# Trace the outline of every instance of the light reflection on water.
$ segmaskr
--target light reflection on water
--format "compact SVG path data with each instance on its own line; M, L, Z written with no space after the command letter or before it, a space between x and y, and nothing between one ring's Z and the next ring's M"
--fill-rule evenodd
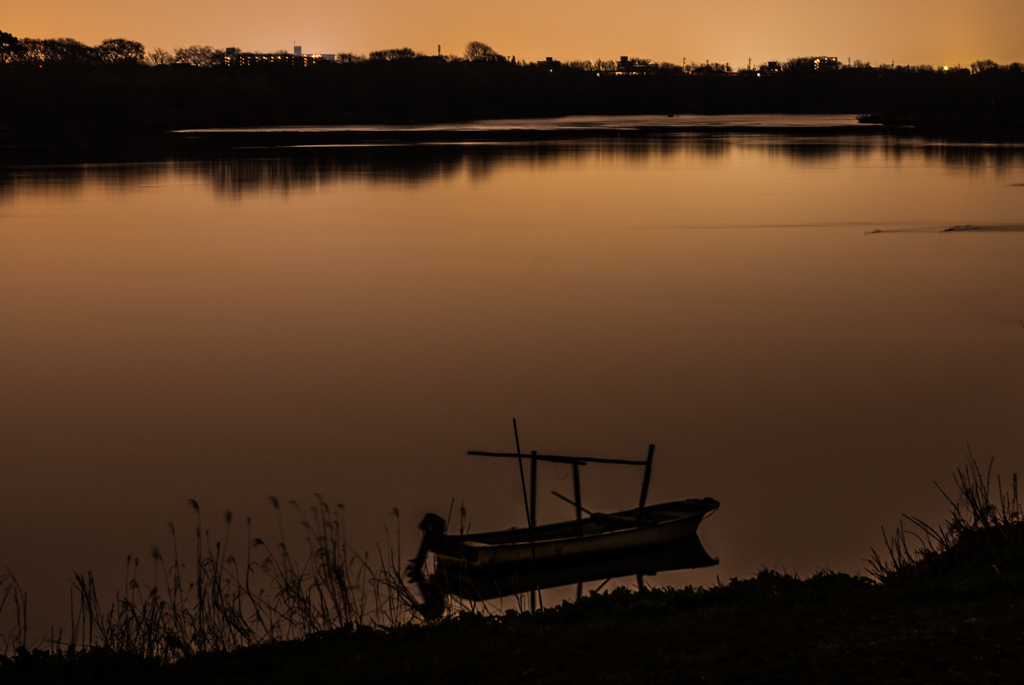
M970 445L1006 471L1020 468L1024 357L1024 290L1019 267L1024 260L1024 152L1020 147L958 146L871 137L822 138L725 134L507 144L376 146L233 151L220 157L0 169L0 449L6 464L0 491L0 559L19 574L41 613L62 618L69 572L92 567L112 588L123 573L118 560L163 542L165 520L187 527L186 499L271 526L265 495L308 502L314 492L347 505L352 542L368 550L382 538L392 506L402 509L404 549L414 549L413 524L422 514L465 501L474 530L515 525L520 519L516 469L463 456L467 449L512 449L511 417L518 417L527 450L642 459L649 441L658 445L651 499L714 496L724 504L701 535L721 567L660 579L675 584L750 574L761 566L854 571L903 511L937 517L944 507L930 480L944 480ZM583 504L600 511L633 506L640 481L627 472L587 467ZM572 516L570 507L548 497L540 505L541 521ZM568 470L543 469L541 491L564 490ZM989 230L942 232L965 225Z
M1024 160L1024 146L965 145L889 139L873 136L838 136L759 135L735 134L685 134L617 139L608 138L516 143L503 142L394 144L364 144L233 150L226 156L125 163L0 167L0 203L17 190L53 193L76 192L85 184L98 184L112 188L134 189L172 174L190 176L210 184L217 193L233 196L253 192L287 192L354 180L372 183L426 184L467 172L471 178L484 178L495 171L522 164L536 169L557 164L615 163L620 160L641 163L651 158L679 157L713 160L739 150L768 155L790 164L822 165L842 160L860 162L875 160L884 165L907 163L940 164L949 168L976 171L983 168L1014 169Z

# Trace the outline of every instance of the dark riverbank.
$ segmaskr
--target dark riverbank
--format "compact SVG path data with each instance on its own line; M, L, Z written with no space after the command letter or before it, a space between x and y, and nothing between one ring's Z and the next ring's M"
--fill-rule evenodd
M55 144L159 140L164 131L180 129L298 125L406 124L581 115L780 113L857 113L873 115L886 124L919 126L929 132L989 140L1018 139L1023 129L1020 113L1024 104L1024 73L1001 68L979 73L867 67L823 71L794 69L775 73L689 73L669 71L621 75L571 68L551 69L505 63L448 62L429 57L390 61L372 60L347 64L323 64L308 68L266 65L254 67L70 63L0 65L0 88L8 105L0 111L0 144Z
M100 651L74 656L25 655L0 666L0 676L5 682L160 683L273 683L339 680L362 683L512 683L845 682L940 683L1016 682L1024 652L1024 639L1018 627L1024 612L1024 559L1017 556L987 562L957 573L888 587L840 574L822 574L803 581L770 571L720 588L597 595L535 615L511 614L496 619L470 615L429 626L380 631L365 629L317 634L305 640L187 658L170 666Z
M131 131L124 138L113 132L98 132L96 136L79 137L62 135L34 137L0 146L5 164L60 164L153 161L169 159L196 159L274 150L291 155L301 155L317 149L329 154L331 148L367 148L386 156L388 146L441 146L484 144L493 146L587 141L632 142L642 147L658 144L654 141L681 134L697 137L723 136L736 133L799 135L814 138L841 136L870 136L882 133L882 126L858 124L851 115L841 118L853 122L840 125L812 123L746 124L702 121L686 122L680 117L650 116L620 121L615 117L602 118L599 124L563 124L563 119L527 119L419 125L343 125L262 127L168 131Z

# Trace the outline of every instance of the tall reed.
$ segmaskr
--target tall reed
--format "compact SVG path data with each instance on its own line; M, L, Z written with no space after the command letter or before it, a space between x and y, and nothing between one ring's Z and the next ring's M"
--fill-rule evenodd
M299 639L315 632L359 626L391 627L414 619L414 598L401 579L400 550L379 551L376 558L355 554L346 541L343 505L331 507L317 495L315 504L306 510L291 501L303 538L294 549L285 543L285 524L279 499L268 498L277 518L278 540L271 543L253 535L251 520L245 519L244 557L229 552L233 518L231 512L224 513L222 537L216 540L205 527L199 503L189 501L196 520L193 542L183 557L173 523L169 556L154 547L151 551L153 575L149 583L142 579L140 558L128 557L124 584L110 604L102 602L92 573L74 574L72 594L72 619L69 632L51 639L51 649L75 651L97 647L169 661L200 652L227 650L281 640ZM24 630L12 637L24 641Z
M0 575L0 659L26 649L47 648L52 652L76 652L98 648L169 662L198 653L234 649L277 641L299 639L317 632L358 627L389 628L425 620L417 610L420 604L403 577L400 511L394 508L395 538L386 525L386 550L378 545L375 553L356 554L347 541L344 506L330 506L317 494L314 505L305 510L293 501L288 503L302 532L300 541L293 548L286 543L285 514L278 498L268 498L276 518L277 540L271 543L253 535L251 518L245 518L244 540L232 542L233 514L225 511L219 540L205 527L202 509L194 499L188 502L195 518L194 539L180 542L174 524L170 524L170 544L166 554L154 545L148 563L132 556L127 557L124 580L111 602L103 600L92 572L72 574L70 625L29 643L27 597L9 570ZM444 613L503 612L506 603L481 603L446 596ZM512 602L523 611L524 597L518 595ZM465 530L465 508L460 509L460 529ZM144 573L151 564L152 574Z
M29 648L28 632L27 594L22 589L8 567L4 566L3 571L0 575L0 656Z
M874 549L868 561L870 574L880 582L890 582L924 575L932 571L945 571L963 567L1002 555L1024 551L1024 513L1018 495L1017 473L1013 474L1008 488L1004 489L1002 479L997 475L992 489L992 459L983 472L969 448L966 464L954 473L955 494L951 496L935 483L950 506L948 519L936 528L917 517L905 515L891 536L882 529L885 551L881 553Z

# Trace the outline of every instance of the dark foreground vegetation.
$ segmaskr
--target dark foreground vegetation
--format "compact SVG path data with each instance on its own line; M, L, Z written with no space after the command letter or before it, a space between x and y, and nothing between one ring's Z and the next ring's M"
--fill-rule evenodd
M879 587L862 578L824 574L802 581L766 570L753 579L703 591L616 592L592 597L535 615L519 614L489 618L468 614L430 626L411 626L388 631L342 630L314 635L304 640L187 658L170 665L102 650L76 654L24 654L0 667L0 676L5 682L260 683L323 682L382 683L520 683L840 682L975 683L1018 682L1024 654L1024 571L1020 557L1002 559L946 576L893 587Z
M966 69L840 63L801 58L734 71L730 65L654 63L644 58L613 62L527 63L500 55L482 43L471 43L463 56L425 56L408 49L380 50L368 56L338 55L336 61L296 60L281 54L280 60L230 66L224 52L205 45L146 53L141 43L115 38L92 48L72 40L22 40L0 33L0 87L6 105L0 109L0 143L143 139L175 129L287 125L394 124L593 114L862 113L869 121L897 126L912 125L928 133L987 139L1024 138L1024 72L1021 64L1000 65L985 59Z
M427 624L405 621L386 628L354 623L311 633L301 640L271 641L249 647L191 651L173 643L164 656L112 644L84 649L18 649L0 660L0 680L13 683L72 682L120 683L262 683L340 681L364 683L520 683L836 682L979 683L1018 682L1024 657L1024 525L1015 479L1006 488L972 460L956 474L957 492L950 497L950 518L937 528L909 516L870 559L870 577L821 572L806 580L766 569L753 578L710 588L632 592L620 589L533 614L512 611L485 614L454 607L448 618Z

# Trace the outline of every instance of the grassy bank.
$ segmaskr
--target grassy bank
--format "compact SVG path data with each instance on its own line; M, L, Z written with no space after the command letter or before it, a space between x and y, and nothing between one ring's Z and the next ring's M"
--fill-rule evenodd
M870 559L870 577L821 572L807 580L770 570L714 587L600 593L538 613L483 614L452 606L446 619L429 623L378 613L371 621L353 608L317 614L310 601L351 585L320 577L331 564L302 568L287 560L285 550L269 558L277 595L249 595L248 577L240 584L218 568L218 557L196 552L202 590L168 606L157 593L120 600L105 619L100 611L87 616L97 627L117 625L150 636L150 642L91 641L92 648L20 650L0 660L0 680L12 683L88 682L103 683L275 683L322 680L373 683L780 682L1018 682L1024 654L1024 524L1015 475L1006 486L971 458L956 474L948 521L935 526L908 516ZM342 531L335 515L323 507L310 511L311 540L323 538L349 568L354 563L332 530ZM387 560L370 580L391 610L408 605L393 562ZM277 633L269 634L250 620L278 616ZM145 616L147 611L157 620L109 622L117 615ZM96 597L79 579L81 598ZM168 567L173 579L180 561ZM260 540L250 540L250 547L266 546ZM169 588L185 592L177 580ZM296 630L305 637L287 640Z
M426 683L518 683L779 682L1017 682L1024 653L1024 558L1007 557L947 576L891 587L840 574L821 574L805 581L765 570L755 578L705 590L623 591L594 596L535 615L517 614L487 618L472 613L429 626L410 626L389 630L338 630L314 635L304 640L191 657L170 665L100 650L79 655L24 655L0 667L0 676L12 683L48 682L259 683L338 681L365 683L419 682Z

